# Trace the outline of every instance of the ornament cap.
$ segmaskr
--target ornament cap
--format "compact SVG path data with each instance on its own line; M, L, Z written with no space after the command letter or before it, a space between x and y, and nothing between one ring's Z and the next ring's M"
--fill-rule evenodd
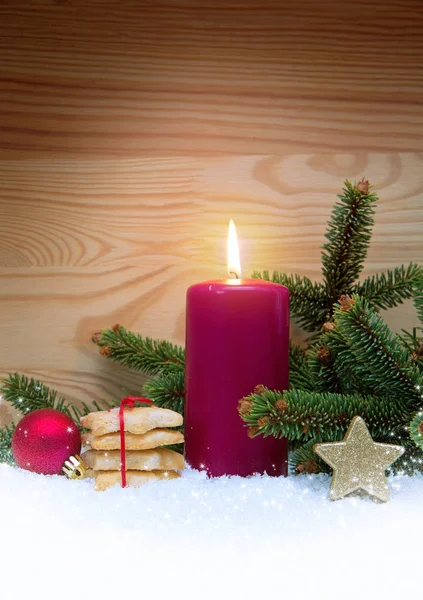
M70 456L68 460L66 460L62 468L63 473L70 479L82 479L86 477L86 466L84 462L79 455L73 455L75 456Z

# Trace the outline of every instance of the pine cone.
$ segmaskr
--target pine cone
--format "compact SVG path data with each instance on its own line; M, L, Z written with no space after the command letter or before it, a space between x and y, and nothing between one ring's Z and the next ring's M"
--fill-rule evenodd
M101 355L107 358L108 357L112 354L112 350L108 345L101 346L99 351Z
M263 427L268 424L269 420L269 417L267 416L263 416L258 419L257 423L260 428Z
M91 339L93 343L98 344L101 338L101 331L97 332L96 332L93 334Z
M322 364L329 364L331 361L331 354L329 348L326 346L320 346L317 351L317 356L319 360Z
M350 308L354 306L356 302L348 295L344 294L340 296L339 301L340 306L341 304L341 309L342 311L347 312Z
M275 403L275 409L281 413L282 413L285 411L288 406L287 401L282 398Z
M417 429L420 435L423 435L423 419L417 427Z
M254 393L258 395L263 395L265 391L265 386L261 384L258 384L254 389Z
M250 438L254 438L257 433L258 433L259 429L258 427L254 426L248 428L248 432L247 433Z
M318 473L319 469L316 463L313 459L309 459L309 460L302 462L298 463L295 470L297 474L308 473L306 474Z
M323 324L322 328L325 333L326 333L335 329L336 327L335 323L331 322L327 322Z
M252 402L246 398L241 398L243 399L239 400L237 409L240 416L248 414L250 411L252 406Z
M369 192L370 185L369 181L363 178L362 180L358 182L355 186L355 189L361 193L363 195L367 195Z

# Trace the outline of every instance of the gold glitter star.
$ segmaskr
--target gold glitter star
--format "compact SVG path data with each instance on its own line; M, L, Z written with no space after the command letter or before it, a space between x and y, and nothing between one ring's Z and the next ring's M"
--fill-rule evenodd
M359 416L354 417L342 442L326 443L319 443L314 446L314 450L333 470L333 475L330 492L330 500L338 500L355 491L364 491L381 501L385 502L389 500L390 494L385 471L389 466L403 454L404 448L400 446L374 442L363 419Z

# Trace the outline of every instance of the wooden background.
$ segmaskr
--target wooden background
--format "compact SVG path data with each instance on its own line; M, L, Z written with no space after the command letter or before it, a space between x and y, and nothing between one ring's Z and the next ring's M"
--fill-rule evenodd
M368 258L366 275L402 262L423 261L423 3L419 0L373 0L365 1L270 0L0 0L0 375L17 370L46 381L73 400L107 398L138 390L139 378L100 357L90 339L93 331L119 323L144 334L183 343L185 290L189 284L214 276L225 277L225 240L229 217L235 220L240 238L244 274L262 268L293 270L316 278L320 276L319 250L330 209L344 178L358 179L366 174L380 195L373 245ZM394 328L411 327L416 318L409 304L385 315Z

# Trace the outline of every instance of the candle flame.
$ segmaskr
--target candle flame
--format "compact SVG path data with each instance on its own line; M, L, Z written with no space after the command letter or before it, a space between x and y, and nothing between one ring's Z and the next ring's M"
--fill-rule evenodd
M229 274L233 275L237 278L241 278L241 269L237 236L235 225L231 218L229 226L228 239L228 270Z

